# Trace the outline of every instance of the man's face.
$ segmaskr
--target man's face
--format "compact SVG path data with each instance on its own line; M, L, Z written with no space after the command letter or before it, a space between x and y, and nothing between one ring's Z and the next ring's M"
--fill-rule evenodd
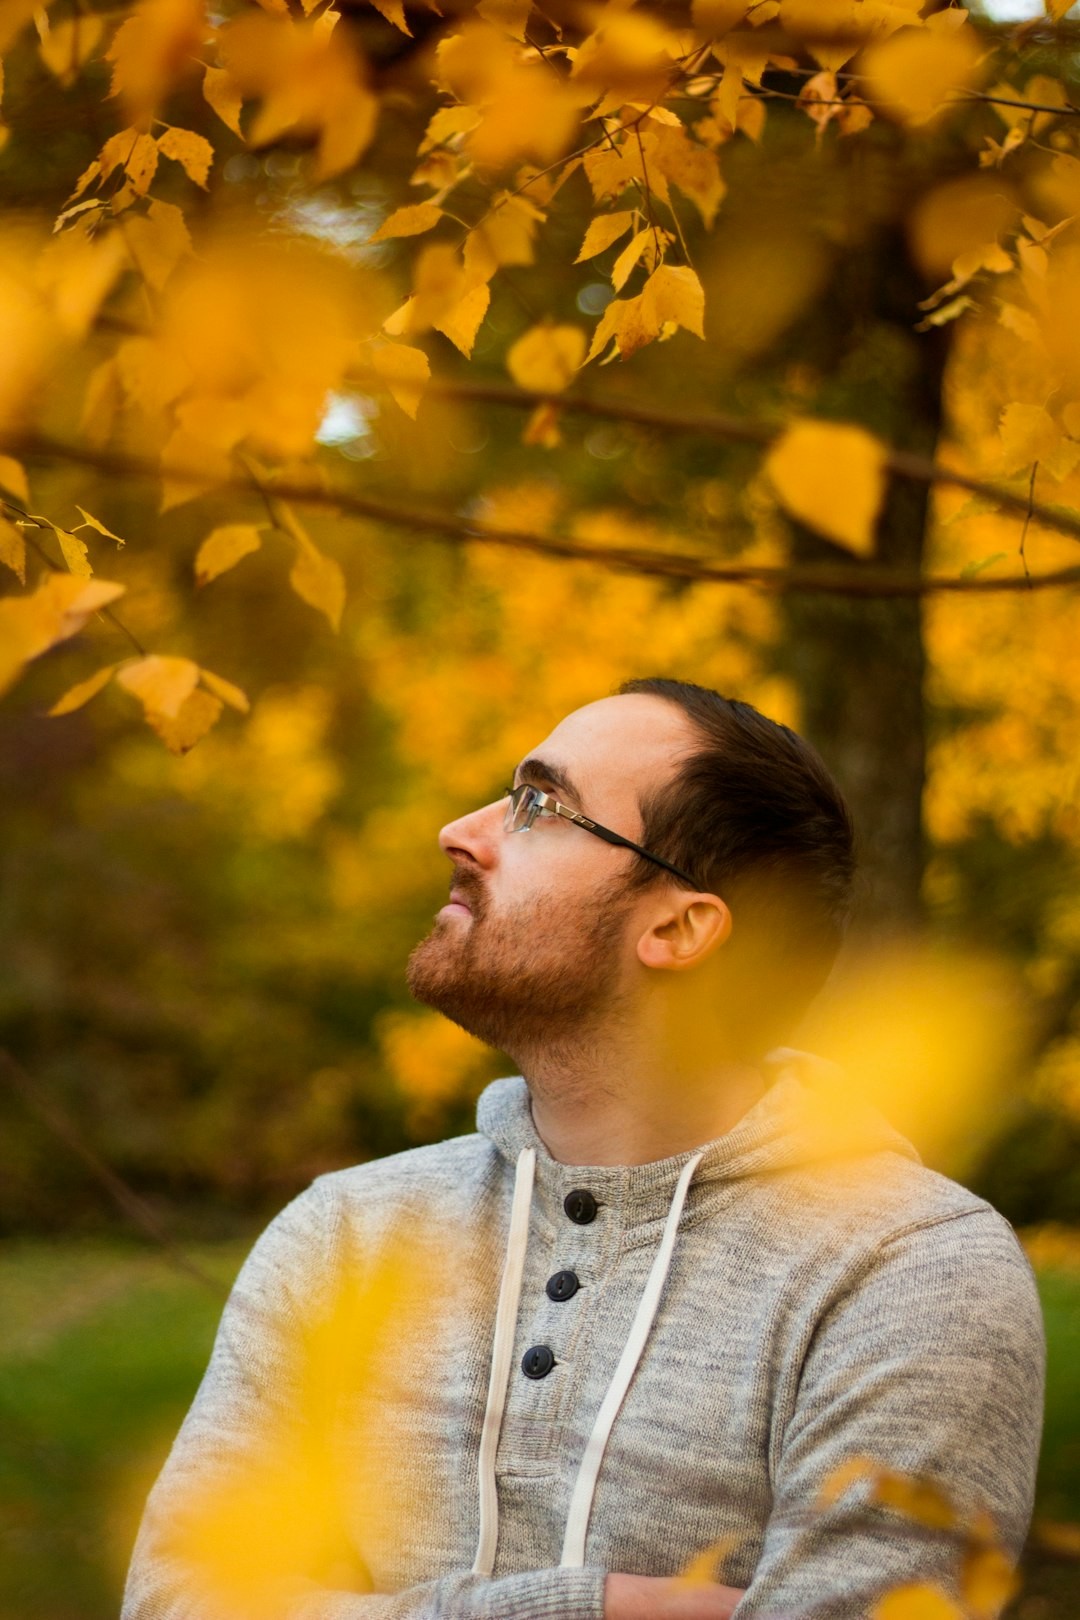
M538 1045L547 1047L596 1025L631 991L638 912L649 903L647 894L625 892L625 878L637 858L560 817L538 817L531 829L510 833L504 829L505 798L466 815L441 829L439 844L453 864L450 903L439 912L432 931L411 954L407 977L411 992L488 1043L516 1056ZM635 694L604 699L571 713L529 756L515 775L635 842L643 839L638 799L673 777L679 761L695 741L689 722L676 706L658 697Z

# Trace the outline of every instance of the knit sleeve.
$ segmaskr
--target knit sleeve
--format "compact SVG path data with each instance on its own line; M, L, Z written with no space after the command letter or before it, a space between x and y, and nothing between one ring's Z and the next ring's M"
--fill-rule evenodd
M914 1519L876 1500L869 1477L857 1478L826 1508L816 1503L822 1483L849 1459L868 1459L893 1472L926 1477L945 1491L962 1519L988 1512L1010 1563L1018 1560L1030 1524L1043 1417L1046 1340L1032 1271L1009 1224L989 1206L908 1228L884 1243L819 1320L803 1361L792 1415L775 1446L773 1502L760 1561L732 1620L864 1620L881 1594L898 1586L928 1581L957 1599L963 1537Z
M460 1570L389 1595L376 1592L343 1527L335 1492L333 1449L322 1447L332 1406L336 1356L349 1341L351 1323L333 1318L336 1202L325 1182L317 1182L278 1216L256 1242L226 1303L207 1371L146 1506L128 1574L121 1620L602 1620L605 1571L598 1568L545 1569L489 1579Z

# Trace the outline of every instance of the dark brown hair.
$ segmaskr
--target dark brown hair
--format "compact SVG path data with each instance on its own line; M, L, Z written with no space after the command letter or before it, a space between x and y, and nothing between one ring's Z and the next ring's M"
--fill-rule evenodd
M654 695L681 707L701 742L681 762L674 780L642 798L643 844L696 879L706 891L719 894L733 911L733 943L741 937L740 953L775 982L774 993L805 1005L822 985L841 943L851 913L855 868L854 827L844 798L817 751L788 727L767 718L750 705L689 682L657 677L626 681L618 693ZM630 886L642 889L665 879L664 871L643 860L634 863Z

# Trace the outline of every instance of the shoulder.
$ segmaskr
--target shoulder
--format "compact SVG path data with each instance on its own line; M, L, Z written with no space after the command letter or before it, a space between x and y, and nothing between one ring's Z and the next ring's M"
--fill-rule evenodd
M785 1218L774 1225L779 1234L799 1234L791 1249L798 1275L800 1300L813 1300L812 1317L850 1324L855 1317L903 1324L904 1333L953 1336L962 1329L997 1332L1003 1319L1032 1352L1043 1340L1041 1309L1033 1270L1012 1226L989 1202L956 1181L897 1152L881 1151L826 1167L799 1167L772 1194L786 1203Z
M305 1292L320 1286L345 1258L362 1249L369 1251L408 1228L445 1229L475 1215L487 1189L498 1180L498 1154L489 1141L476 1133L369 1161L319 1176L276 1215L258 1237L236 1281L239 1291Z
M865 1255L889 1243L909 1238L934 1249L964 1242L977 1233L979 1244L992 1243L1027 1263L1011 1225L991 1204L962 1184L902 1153L884 1149L861 1156L793 1168L777 1192L796 1208L805 1227L823 1237L830 1236L856 1255Z
M869 1331L900 1329L911 1345L922 1344L946 1357L964 1345L967 1353L1021 1361L1029 1373L1045 1360L1045 1337L1039 1296L1033 1269L1010 1223L988 1202L941 1174L913 1165L903 1175L910 1196L893 1204L877 1225L871 1242L849 1252L847 1265L835 1280L829 1311L835 1322L860 1320Z
M473 1133L393 1154L319 1176L310 1189L312 1196L321 1200L325 1208L335 1210L347 1218L362 1208L371 1211L388 1204L398 1208L404 1205L417 1209L434 1202L445 1209L467 1202L477 1186L490 1180L499 1158L490 1140L478 1133Z

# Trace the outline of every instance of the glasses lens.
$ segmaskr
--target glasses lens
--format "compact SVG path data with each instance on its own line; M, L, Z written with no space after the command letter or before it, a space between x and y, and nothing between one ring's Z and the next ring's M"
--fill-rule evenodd
M511 790L504 823L506 830L512 832L531 828L537 812L537 790L525 784Z

